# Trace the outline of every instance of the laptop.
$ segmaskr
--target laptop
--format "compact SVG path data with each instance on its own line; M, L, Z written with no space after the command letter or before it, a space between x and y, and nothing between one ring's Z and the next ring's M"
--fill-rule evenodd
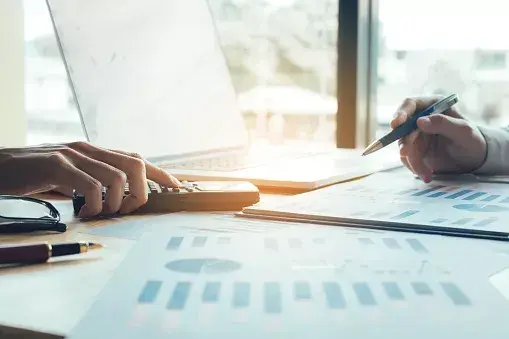
M253 146L237 103L237 98L209 4L206 0L169 1L165 0L90 0L84 1L46 0L87 141L105 148L129 150L143 155L181 180L236 180L249 181L261 188L307 191L401 165L397 154L387 155L388 149L368 157L360 157L360 150L330 148L318 151L278 146Z

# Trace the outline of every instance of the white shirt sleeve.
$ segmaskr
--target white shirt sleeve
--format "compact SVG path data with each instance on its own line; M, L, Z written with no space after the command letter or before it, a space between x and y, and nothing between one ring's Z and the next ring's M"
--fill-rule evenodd
M509 127L504 128L484 127L479 127L479 128L487 143L487 153L485 161L481 167L474 171L475 174L481 174L502 175L509 174Z

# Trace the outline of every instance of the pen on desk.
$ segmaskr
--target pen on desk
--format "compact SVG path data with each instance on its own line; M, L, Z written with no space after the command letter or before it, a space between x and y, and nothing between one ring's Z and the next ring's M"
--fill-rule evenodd
M29 264L46 262L48 260L53 257L57 257L85 253L89 251L103 248L104 247L100 244L82 241L81 242L67 243L51 244L47 242L40 243L16 244L0 246L0 264Z
M431 105L422 111L410 117L402 124L381 138L369 145L364 151L362 155L367 155L383 148L409 134L413 131L417 129L417 120L422 117L428 116L432 114L439 114L443 113L452 107L452 106L460 100L456 94L452 94L442 99Z

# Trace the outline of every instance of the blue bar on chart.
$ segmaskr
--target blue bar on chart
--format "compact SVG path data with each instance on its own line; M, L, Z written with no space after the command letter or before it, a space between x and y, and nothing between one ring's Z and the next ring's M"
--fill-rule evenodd
M403 219L411 216L420 212L417 210L410 210L402 213L391 218L392 219L398 220L399 219Z
M447 199L455 199L465 195L469 193L473 192L473 190L465 189L467 190L462 190L450 195L445 198Z
M282 300L280 287L278 283L274 282L265 282L264 285L264 308L266 313L282 313Z
M238 308L248 307L250 302L250 284L246 282L235 282L234 285L233 298L233 302L232 300L233 307Z
M138 298L138 303L143 304L149 304L154 303L156 299L160 289L162 285L162 281L147 281L143 289Z
M221 245L225 245L230 244L230 239L231 238L222 236L218 238L217 239L217 243Z
M204 247L208 237L198 236L194 238L192 243L192 247Z
M412 282L411 285L417 295L432 295L433 293L433 292L429 286L429 285L423 282Z
M205 303L217 303L219 299L220 290L222 285L218 282L208 282L205 286L202 296L202 301Z
M414 251L421 253L428 253L428 251L426 248L419 240L410 238L411 239L406 239L408 244L411 246Z
M411 193L416 191L419 189L413 188L412 189L408 189L401 191L396 194L400 195L403 195Z
M297 248L301 248L302 246L302 241L300 239L296 238L289 238L288 241L289 247L294 249Z
M395 239L391 238L383 238L382 240L383 242L388 248L393 249L401 249L401 247Z
M436 192L428 196L430 198L437 198L442 196L448 194L448 192L440 191L438 192Z
M346 302L340 287L337 283L333 282L323 282L323 289L326 297L327 303L329 308L336 309L341 309L346 307Z
M431 223L439 224L443 223L447 221L447 219L443 218L439 218L432 220Z
M388 297L392 300L398 301L406 299L404 297L404 296L397 283L393 282L385 282L383 283L382 284L384 289Z
M361 244L366 245L374 245L374 243L372 239L368 238L358 238L358 240Z
M175 287L166 308L170 310L181 310L185 308L185 305L189 296L191 288L191 282L178 282Z
M184 238L182 237L172 237L169 241L166 247L167 250L176 250L180 247L182 243Z
M471 305L471 301L470 300L455 284L451 283L441 283L442 288L455 305L463 306L470 305Z
M358 300L362 305L369 306L376 305L376 301L374 297L372 292L367 283L354 283L353 285L353 289L355 293L357 296Z
M295 300L310 300L311 298L311 291L309 283L305 282L295 282L294 285L294 296Z
M480 221L474 224L473 226L476 227L484 227L498 220L498 218L494 217L490 218L488 218Z
M271 238L265 238L264 241L264 245L266 249L275 250L273 251L278 251L278 244L277 239Z
M412 194L412 196L420 196L428 194L445 187L446 186L441 185L437 185L424 190L422 190L418 192Z
M455 225L464 225L472 221L473 220L475 219L472 218L463 218L458 220L452 223Z
M500 197L500 195L491 195L483 199L481 200L485 202L490 202Z
M462 199L465 200L474 200L484 195L486 195L486 193L484 192L477 192L475 193L470 195Z

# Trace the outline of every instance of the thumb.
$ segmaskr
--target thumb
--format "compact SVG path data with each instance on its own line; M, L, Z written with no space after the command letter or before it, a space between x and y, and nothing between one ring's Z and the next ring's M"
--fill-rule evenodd
M465 135L465 128L469 128L468 124L465 120L441 114L437 114L435 115L431 115L427 117L422 117L417 120L417 125L419 129L425 133L430 134L436 134L441 135L453 141L461 140Z

